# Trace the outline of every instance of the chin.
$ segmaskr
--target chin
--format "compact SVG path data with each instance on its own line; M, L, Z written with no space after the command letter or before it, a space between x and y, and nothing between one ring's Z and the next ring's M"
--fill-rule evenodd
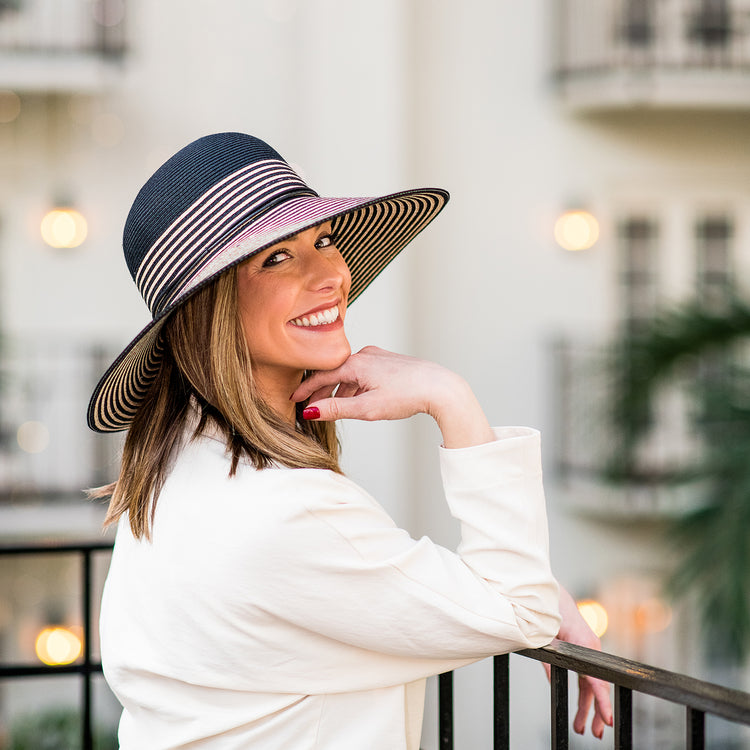
M351 355L351 348L346 348L335 354L331 353L330 356L322 357L317 357L314 365L306 369L324 371L333 370L344 364Z

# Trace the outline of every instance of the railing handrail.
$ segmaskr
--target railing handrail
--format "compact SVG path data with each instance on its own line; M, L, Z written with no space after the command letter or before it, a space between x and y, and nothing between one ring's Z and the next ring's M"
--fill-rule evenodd
M94 541L56 540L41 540L43 541L12 543L0 543L0 556L47 554L66 554L109 550L113 548L113 540Z
M556 640L546 647L518 651L520 655L582 674L602 679L608 682L737 722L750 725L750 694L632 660L561 641Z
M681 705L686 710L685 747L689 750L705 750L705 718L707 714L750 726L750 694L711 683L614 655L555 640L548 646L537 649L518 650L518 655L550 664L550 722L551 749L568 750L569 725L568 676L570 671L602 679L614 685L614 730L616 750L633 750L633 692L646 694ZM508 750L510 746L510 701L509 654L493 656L493 750ZM438 676L439 750L454 750L453 704L453 673L447 672Z

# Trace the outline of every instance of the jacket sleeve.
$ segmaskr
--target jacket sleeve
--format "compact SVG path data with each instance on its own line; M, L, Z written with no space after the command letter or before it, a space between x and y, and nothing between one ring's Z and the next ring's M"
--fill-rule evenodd
M283 529L264 550L264 574L260 590L256 579L252 585L253 621L257 627L259 610L268 620L269 638L301 646L294 668L299 690L299 674L314 675L305 687L311 691L332 689L327 675L335 676L337 690L355 690L408 681L456 667L485 656L548 643L559 631L558 589L550 569L538 432L521 427L496 430L496 442L458 450L439 449L447 503L461 525L461 542L454 553L425 538L415 540L397 526L373 499L348 479L320 470L295 470L283 476L304 472L304 489L295 481L296 500L278 500L288 511L282 522Z

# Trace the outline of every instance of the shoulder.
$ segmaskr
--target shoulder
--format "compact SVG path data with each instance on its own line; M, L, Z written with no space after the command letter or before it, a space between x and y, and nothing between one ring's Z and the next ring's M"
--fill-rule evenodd
M235 473L230 476L231 460L223 441L205 436L200 436L185 443L176 458L157 504L157 519L191 514L217 516L224 519L250 517L256 522L287 522L304 514L317 512L326 508L350 504L379 507L369 494L347 477L325 469L274 467L258 469L248 461L240 461Z

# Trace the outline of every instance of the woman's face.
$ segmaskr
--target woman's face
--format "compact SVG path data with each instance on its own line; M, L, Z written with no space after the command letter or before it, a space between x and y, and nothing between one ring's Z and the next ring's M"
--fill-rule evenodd
M254 376L263 391L272 392L296 387L304 370L328 370L340 366L352 352L344 330L344 320L351 279L348 267L334 243L330 221L304 231L257 254L238 267L238 302L240 318L251 355Z

